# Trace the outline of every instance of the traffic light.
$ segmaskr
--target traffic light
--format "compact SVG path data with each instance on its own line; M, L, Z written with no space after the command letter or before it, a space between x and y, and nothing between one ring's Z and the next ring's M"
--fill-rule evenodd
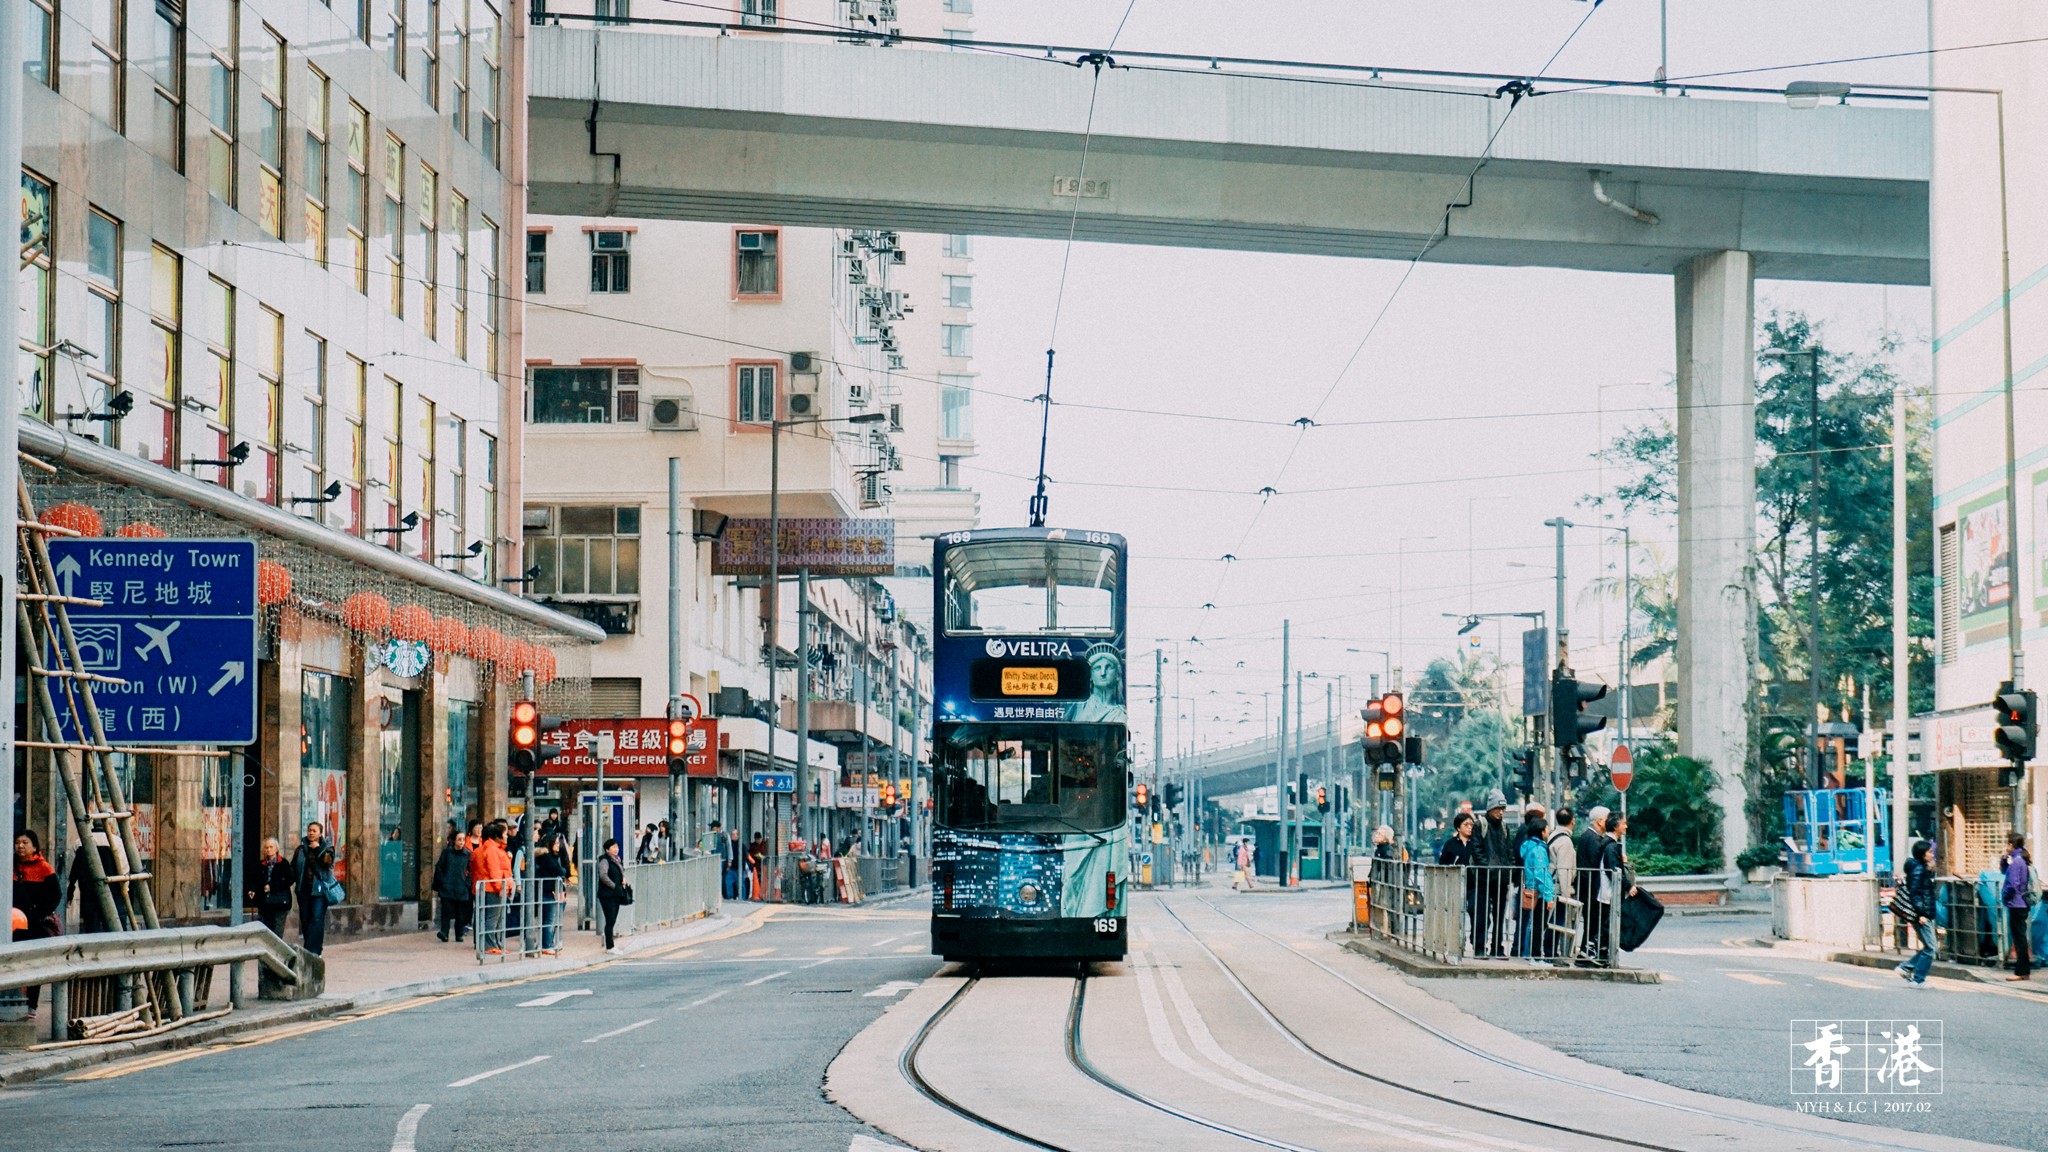
M1513 772L1515 787L1525 800L1535 795L1535 754L1533 749L1525 747L1512 751L1509 756Z
M1150 788L1146 783L1140 782L1135 785L1133 797L1136 809L1141 812L1148 811L1150 796Z
M675 718L667 722L667 765L671 775L684 774L687 769L687 762L689 723L687 719Z
M1315 800L1318 811L1327 813L1330 809L1330 799L1328 786L1320 784L1315 788Z
M1389 693L1382 697L1368 701L1361 713L1365 723L1364 746L1366 761L1371 764L1402 764L1406 754L1405 702L1400 693Z
M556 745L540 742L540 735L561 728L565 722L562 718L541 716L536 703L530 700L518 700L511 706L509 767L518 772L534 773L549 760L562 754L564 749Z
M1164 807L1169 810L1177 808L1181 802L1185 786L1176 782L1169 782L1161 786L1161 791Z
M1998 717L1993 739L1999 751L2017 770L2029 763L2035 755L2038 733L2037 694L2030 690L2016 690L2011 681L2002 682L1992 702Z
M1553 673L1551 703L1552 743L1562 750L1581 746L1587 736L1604 728L1607 723L1605 717L1588 717L1583 714L1586 704L1604 697L1608 689L1604 683L1584 683L1560 670Z

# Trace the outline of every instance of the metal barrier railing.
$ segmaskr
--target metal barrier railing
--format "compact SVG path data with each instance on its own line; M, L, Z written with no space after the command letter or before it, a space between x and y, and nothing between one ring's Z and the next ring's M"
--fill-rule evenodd
M559 952L570 882L551 877L476 881L473 887L471 938L479 964L492 957L507 960Z
M626 881L633 889L634 903L621 909L615 932L619 934L661 926L717 912L721 905L721 859L716 856L696 854L680 860L628 866L625 870Z
M871 897L904 888L909 886L909 859L902 856L856 857L862 897Z
M1621 875L1580 868L1571 892L1559 891L1554 899L1522 908L1523 870L1515 867L1440 865L1379 859L1371 861L1366 920L1359 930L1446 963L1467 958L1517 958L1534 962L1617 966Z
M1998 882L1958 876L1936 877L1936 904L1935 911L1938 959L1973 965L1997 966L2002 964L2012 944L2008 939L2006 911L2000 903Z
M280 984L295 985L302 983L300 952L257 923L237 926L203 926L85 934L0 943L0 988L51 987L52 1017L72 1044L136 1038L227 1013L228 1009L202 1013L196 1010L206 1002L209 978L215 966L255 961ZM172 995L139 1002L131 982L138 975L163 984ZM155 1003L167 1004L168 1012L157 1012Z

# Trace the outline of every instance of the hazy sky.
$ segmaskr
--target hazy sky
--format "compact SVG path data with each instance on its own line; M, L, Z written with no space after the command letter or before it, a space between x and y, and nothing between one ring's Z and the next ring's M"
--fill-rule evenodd
M1053 523L1121 531L1132 539L1132 680L1150 681L1153 638L1172 637L1195 671L1179 681L1204 743L1225 743L1262 732L1260 691L1278 689L1280 620L1294 620L1296 667L1364 678L1383 658L1345 649L1392 650L1411 672L1458 645L1447 611L1548 609L1553 602L1551 517L1597 518L1576 502L1601 484L1596 445L1670 397L1673 327L1669 277L1424 265L1411 277L1349 373L1337 374L1403 270L1392 262L1081 244L1074 249L1058 336L1058 400L1286 421L1310 413L1335 383L1323 420L1399 417L1410 424L1310 431L1281 475L1296 432L1227 421L1054 409L1048 469ZM1587 12L1582 0L1438 0L1432 3L1136 0L1120 48L1519 73L1538 68ZM1926 0L1668 0L1671 76L1917 50L1927 43ZM976 244L976 366L982 387L1027 397L1039 390L1063 246L1055 242L983 239ZM1758 285L1758 309L1802 308L1825 320L1831 342L1868 348L1886 323L1903 336L1908 378L1926 380L1927 290L1766 281ZM967 478L983 492L984 525L1022 524L1037 452L1037 408L985 395L975 401L980 454ZM1657 0L1607 0L1552 68L1551 75L1648 79L1658 64ZM1124 13L1124 0L978 0L979 38L1102 45ZM1610 669L1619 616L1579 602L1579 587L1620 554L1593 532L1575 532L1569 553L1575 653L1605 635ZM1760 87L1815 77L1910 83L1925 79L1925 58L1808 67L1751 78ZM1638 538L1675 556L1671 523L1632 523ZM1104 74L1102 100L1115 99L1115 73ZM1149 743L1142 704L1132 717Z

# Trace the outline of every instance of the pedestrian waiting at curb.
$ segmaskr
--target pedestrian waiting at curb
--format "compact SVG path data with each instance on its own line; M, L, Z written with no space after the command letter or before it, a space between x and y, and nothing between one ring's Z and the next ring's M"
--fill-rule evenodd
M537 831L533 850L532 875L539 879L539 912L541 927L540 947L543 954L559 954L559 936L562 907L566 900L566 882L568 878L570 849L558 810L551 809Z
M616 950L614 932L619 909L631 899L620 854L619 841L615 838L607 838L597 866L597 895L601 910L604 945L607 952Z
M472 854L468 834L458 831L451 836L436 862L433 889L438 901L437 936L442 942L450 941L452 929L454 941L460 943L466 936L473 913L473 898L469 875Z
M1484 822L1475 829L1473 862L1480 870L1478 889L1473 908L1474 955L1484 957L1501 957L1507 954L1513 931L1508 916L1508 904L1516 887L1514 873L1518 870L1521 858L1514 842L1514 831L1505 824L1506 799L1499 787L1488 793Z
M25 926L14 929L11 938L18 941L50 938L62 933L57 914L62 895L62 887L54 868L43 855L41 840L35 830L24 828L15 838L15 856L13 868L13 907L23 914ZM38 1005L40 987L31 985L25 989L29 1009L32 1013Z
M2036 885L2030 854L2026 848L2024 834L2016 832L2010 835L2008 849L1998 865L2004 876L2000 900L2006 910L2009 944L2013 958L2013 974L2006 978L2010 981L2026 981L2031 975L2031 956L2028 920Z
M1901 924L1913 930L1920 944L1918 951L1895 969L1911 984L1924 984L1935 958L1936 942L1933 914L1936 899L1932 867L1933 842L1923 839L1915 841L1904 867L1904 878L1893 899L1892 910Z
M1518 851L1522 866L1516 953L1522 957L1541 958L1550 956L1548 914L1558 895L1547 839L1549 828L1544 807L1531 803L1525 810L1523 824L1519 834Z
M502 954L505 931L505 904L512 884L510 858L505 847L506 828L501 822L494 821L484 826L482 844L472 851L469 867L471 889L481 903L476 912L477 941L486 954Z
M296 879L292 866L283 856L279 843L274 837L267 837L262 841L260 857L246 894L247 901L256 908L259 920L275 935L282 939L285 932L284 924L291 910Z
M293 866L303 945L308 952L319 955L323 952L326 918L330 906L339 903L343 893L334 872L336 856L335 845L325 837L325 827L315 820L307 825L305 836L293 856Z

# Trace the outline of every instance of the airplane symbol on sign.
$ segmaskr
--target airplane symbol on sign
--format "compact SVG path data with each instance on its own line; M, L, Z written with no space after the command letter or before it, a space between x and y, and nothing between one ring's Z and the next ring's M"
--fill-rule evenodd
M160 651L166 664L173 664L173 658L168 641L171 634L179 628L184 621L174 621L159 629L140 622L135 623L137 628L151 638L149 643L137 648L136 652L140 660L147 662L149 652L153 649Z

